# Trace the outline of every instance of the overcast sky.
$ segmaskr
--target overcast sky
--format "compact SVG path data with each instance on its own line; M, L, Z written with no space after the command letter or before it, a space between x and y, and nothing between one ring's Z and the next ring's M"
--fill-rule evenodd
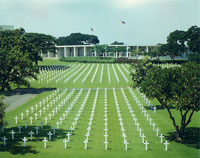
M17 28L22 27L28 32L38 32L52 35L56 37L63 36L67 36L72 33L78 32L97 35L99 38L101 44L109 44L115 41L119 41L121 40L127 44L140 45L154 45L158 43L165 43L167 35L171 32L177 30L185 30L194 25L200 26L200 0L0 0L0 25L13 25ZM126 22L126 24L121 24L120 19ZM90 32L92 27L95 32Z

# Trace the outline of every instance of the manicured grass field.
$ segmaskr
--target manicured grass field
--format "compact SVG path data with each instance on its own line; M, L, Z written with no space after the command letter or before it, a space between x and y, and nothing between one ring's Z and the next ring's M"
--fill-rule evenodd
M119 65L121 70L128 79L128 84L115 63L114 66L115 72L111 64L105 64L103 73L102 84L100 81L103 64L100 63L92 84L91 81L99 64L94 64L94 67L83 84L82 81L89 71L93 64L89 64L88 68L84 72L84 67L80 72L76 72L82 65L86 68L88 64L82 64L76 69L73 68L79 63L71 63L72 68L66 70L66 74L71 71L69 76L64 77L56 84L55 78L51 83L46 83L46 79L42 82L38 83L34 81L31 87L40 88L45 87L52 88L52 91L44 92L38 95L31 100L17 108L6 113L6 122L11 121L11 128L6 124L4 132L0 131L0 137L6 136L8 138L7 142L7 146L3 146L3 140L0 141L0 157L68 157L73 158L88 157L118 158L123 157L147 157L152 158L156 157L189 158L196 158L200 156L199 147L199 130L200 126L199 119L199 113L195 113L192 121L188 128L190 133L191 139L183 144L169 140L170 132L174 132L174 129L166 111L158 106L156 112L150 109L148 105L138 91L130 89L131 80L123 66L128 70L128 65ZM163 142L167 140L170 143L166 152L164 144L160 143L160 139L156 134L149 122L142 112L141 108L133 97L133 92L156 125L155 128L159 128L159 135L162 133L165 137ZM132 109L146 139L149 142L148 151L145 151L145 146L143 143L131 114ZM53 134L52 128L57 126L56 123L61 117L64 118L62 122L54 135L52 135L52 140L47 142L47 148L44 148L43 140L45 136L48 140L47 134L50 130ZM126 138L129 143L127 152L125 149L124 138L123 139L119 118L119 110L127 137ZM79 118L65 150L63 140L68 137L65 135L70 131L70 127L76 122L75 118ZM83 142L85 139L91 116L93 110L93 118L87 146L89 148L85 151ZM107 128L108 150L105 150L105 130L105 101L107 97ZM35 125L41 127L41 120L44 124L43 130L40 127L38 135L36 135ZM53 115L52 110L56 110L56 106L58 111L49 120L49 112ZM16 131L14 140L11 139L10 131ZM176 109L172 109L173 115L174 113L177 119L179 115ZM24 147L23 138L27 136L27 147ZM74 73L77 73L65 83L64 80ZM29 132L34 131L33 139L31 142ZM18 126L22 125L22 131L20 134ZM110 72L110 84L108 77L108 67ZM22 121L20 114L24 112L24 117ZM60 64L58 60L51 65ZM16 115L19 118L17 124L15 119ZM118 83L115 73L116 71L119 79ZM153 100L152 103L158 105L157 101ZM52 60L43 61L50 64ZM45 124L45 117L48 118L47 124ZM35 121L35 113L39 114ZM31 116L33 117L33 122L29 121ZM27 128L25 128L25 120L27 120ZM60 90L53 90L53 88L59 88ZM27 108L29 111L29 116L26 112ZM35 108L31 113L31 107ZM66 110L68 111L66 116L64 117ZM40 108L41 109L41 117L39 113ZM77 79L74 84L73 80L77 78ZM83 70L84 74L80 75ZM36 111L36 103L38 106ZM47 103L49 106L47 110ZM119 108L117 111L117 104ZM44 113L44 106L46 108ZM105 89L107 87L107 93ZM114 95L115 91L116 97Z

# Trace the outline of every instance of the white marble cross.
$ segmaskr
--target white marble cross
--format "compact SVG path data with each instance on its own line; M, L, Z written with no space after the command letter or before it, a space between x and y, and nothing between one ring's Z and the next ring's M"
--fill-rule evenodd
M56 129L57 128L53 127L53 135L55 135L55 131Z
M164 136L162 134L158 137L160 137L160 143L163 143L163 140Z
M54 117L55 110L53 108L52 112Z
M146 152L148 150L148 146L149 142L148 144L147 139L144 144L145 144L145 148Z
M88 131L85 136L86 136L87 141L88 139L88 138L90 135L89 131Z
M30 124L32 124L33 117L32 116L28 119L30 119Z
M144 143L144 138L147 137L143 134L141 135L142 139L142 143Z
M33 106L30 108L32 113L33 113L34 107Z
M166 140L165 143L163 143L165 146L165 151L169 150L168 149L168 144L169 144Z
M7 138L5 136L1 139L4 141L4 146L6 146L6 142Z
M59 123L60 125L59 121L56 122L57 128L58 130L59 128Z
M41 117L42 110L40 108L39 112Z
M15 134L14 130L11 131L12 139L14 139L14 134Z
M45 114L46 107L44 105L43 110Z
M33 114L35 115L35 120L37 120L38 113L37 115L37 113Z
M156 106L153 107L154 113L155 113L157 108L156 107Z
M29 110L27 108L26 113L28 117L29 114Z
M43 141L44 143L44 148L46 148L46 144L48 140L47 140L45 136Z
M64 147L66 150L67 146L67 142L68 142L66 138L65 138L63 142L64 142Z
M38 104L35 105L37 111Z
M87 145L88 141L86 138L83 142L85 145L85 149L87 149Z
M39 127L37 126L35 127L36 131L36 135L38 135L38 133Z
M155 131L156 131L156 136L158 136L159 130L157 127Z
M43 129L43 121L40 122L41 125L41 129Z
M23 120L23 117L24 115L22 111L20 115L21 115L21 120Z
M69 143L70 139L70 135L71 135L69 131L66 135L67 137L68 135L68 140L67 140Z
M25 120L25 129L27 129L27 120Z
M104 141L105 146L105 150L107 150L107 144L110 143L106 140L107 141Z
M153 126L153 130L154 132L155 128L156 125L153 121L152 128Z
M17 116L15 117L16 123L17 125L18 122L18 117Z
M25 136L22 140L24 141L24 147L26 147L26 141L28 141L28 138L27 140Z
M139 128L139 135L141 138L141 134L142 130L143 129Z
M49 137L49 141L51 141L51 136L52 134L50 130L47 134Z
M32 137L34 133L31 131L29 132L30 138L31 141L32 139Z
M19 126L18 125L19 133L21 133L21 128L23 127Z
M47 125L47 121L48 119L46 115L44 119L45 121L46 126Z
M126 146L129 144L127 140L126 139L124 143L125 145L125 149L127 152L128 147Z

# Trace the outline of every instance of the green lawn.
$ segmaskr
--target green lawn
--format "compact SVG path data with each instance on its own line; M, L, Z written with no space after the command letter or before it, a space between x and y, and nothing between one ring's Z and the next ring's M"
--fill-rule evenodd
M100 83L102 65L100 63L93 84L91 82L98 64L94 64L94 66L90 73L89 72L93 64L89 65L88 69L84 71L86 66L65 83L64 81L68 76L64 77L56 84L56 79L49 83L32 83L32 87L37 88L57 88L61 89L55 95L55 90L41 93L35 97L19 107L6 113L5 121L11 121L11 128L9 128L7 124L4 133L0 132L1 139L5 135L8 139L6 148L3 145L3 140L0 141L0 157L67 157L73 158L87 157L85 158L94 157L112 158L129 157L147 157L152 158L156 157L189 158L196 158L200 156L199 147L199 132L200 126L199 117L199 113L195 113L192 121L187 130L190 134L191 139L183 144L172 141L168 137L174 129L166 111L162 109L158 109L155 113L146 107L148 106L140 95L137 90L133 90L139 100L146 109L148 113L160 130L159 134L161 133L165 135L164 141L166 140L169 142L168 151L165 151L165 146L160 143L160 138L156 136L156 132L152 130L152 127L142 113L131 94L128 88L131 84L131 80L123 66L119 64L121 70L128 79L128 83L125 81L116 64L113 65L120 81L118 83L111 64L108 65L110 70L111 82L110 84L108 78L107 64L104 65L104 69L102 83ZM124 97L122 93L121 86L136 116L145 136L149 143L148 151L145 151L145 147L135 125ZM41 121L45 122L44 118L49 117L48 114L60 104L65 101L56 114L47 123L43 129L39 129L39 134L33 136L32 142L28 133L31 131L36 132L34 126L40 126ZM108 150L105 152L104 137L104 118L105 90L107 86L108 124ZM120 124L118 117L115 98L114 100L113 87L115 87L117 101L119 105L121 116L123 120L125 132L129 143L127 152L125 149ZM88 149L84 149L84 141L92 109L95 99L97 88L100 88L97 99L89 138ZM52 140L47 142L47 148L44 148L44 144L42 141L44 137L48 137L47 133L56 127L56 123L63 114L67 108L69 113L56 131L56 135L52 135ZM65 150L63 141L73 122L82 106L82 110L69 143L67 143L68 148ZM52 101L52 107L50 106L49 109L35 120L34 114L39 113L39 109L43 110L42 108L48 104L51 105ZM80 69L83 64L75 69L72 65L77 66L79 63L70 63L72 68L66 70L66 73L70 72L69 76ZM61 64L58 60L44 60L44 65L53 61L52 65ZM34 113L30 112L28 118L26 115L26 110L34 106ZM28 138L27 147L24 147L22 140L24 136ZM178 120L179 115L175 108L171 110ZM11 130L16 132L14 140L11 140ZM18 125L22 125L22 133L18 132ZM27 130L24 126L24 120L27 120L28 124ZM79 74L80 78L74 84L73 81ZM18 124L15 123L15 116L19 116ZM30 123L30 116L34 117L32 126ZM20 114L22 111L25 115L22 121ZM51 101L49 98L47 103L46 96L52 95ZM81 82L88 73L88 76L84 83ZM158 104L156 100L152 101L156 106ZM35 104L38 104L38 110L35 109ZM42 107L39 106L40 100L42 103ZM90 94L88 88L92 88ZM44 104L42 100L46 100ZM53 102L55 98L55 105ZM128 69L127 65L124 66ZM69 63L64 63L68 65ZM84 105L84 100L86 101Z

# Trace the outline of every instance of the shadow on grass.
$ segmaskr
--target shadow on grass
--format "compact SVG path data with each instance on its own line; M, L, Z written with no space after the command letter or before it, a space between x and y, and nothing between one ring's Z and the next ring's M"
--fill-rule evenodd
M15 89L10 91L0 92L0 95L5 95L7 97L15 95L19 95L32 94L39 94L43 92L52 91L57 89L55 88L17 88Z
M174 141L178 143L184 144L189 147L194 147L192 148L200 149L200 128L196 127L188 127L187 129L186 127L182 140L175 140L175 132L169 132L167 137L166 135L167 140L172 141Z
M156 106L156 110L166 110L160 105L153 105L152 107L150 106L144 106L144 108L148 110L152 110L153 112L153 106ZM173 106L169 106L169 109L175 109L177 108Z
M35 126L27 126L27 129L23 126L21 130L21 133L19 133L19 129L16 127L10 128L6 128L4 131L4 133L0 132L0 137L1 141L0 146L0 152L9 152L14 155L21 154L19 155L24 155L30 153L34 154L38 154L40 150L36 150L36 148L37 144L32 144L30 143L37 142L38 142L42 144L43 147L43 140L45 136L49 141L49 137L47 134L50 130L53 135L53 132L52 127L47 125L48 126L44 126L43 129L40 128L37 136L36 133ZM66 138L66 133L69 131L61 129L56 129L55 133L56 134L51 136L51 141L55 141L59 139L63 139ZM3 145L3 143L2 139L5 135L7 139L6 144L6 146ZM28 140L26 143L26 144L28 146L24 147L24 143L22 139L24 138L25 136ZM11 137L11 133L10 133L13 129L15 132L14 138L12 141ZM32 140L30 140L30 136L29 133L30 131L34 132L34 134ZM47 148L52 146L48 146L48 141L47 144ZM64 149L64 146L63 147Z

